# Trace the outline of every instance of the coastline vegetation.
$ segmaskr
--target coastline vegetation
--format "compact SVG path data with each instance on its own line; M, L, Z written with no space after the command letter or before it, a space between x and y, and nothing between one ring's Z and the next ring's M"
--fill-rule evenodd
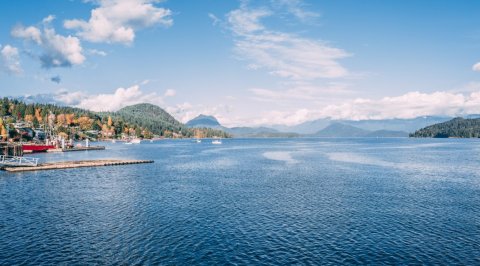
M435 124L418 130L410 134L410 137L425 138L480 138L480 118L474 119L466 119L459 117L446 122Z
M76 139L92 138L97 139L114 139L143 138L147 139L158 138L203 138L218 137L227 138L231 136L220 130L205 128L191 129L178 121L160 107L150 104L139 104L126 107L116 112L95 112L83 109L65 106L59 106L52 104L25 103L16 99L5 98L0 99L0 135L2 140L31 140L35 134L35 129L41 129L57 135L63 135L67 138Z

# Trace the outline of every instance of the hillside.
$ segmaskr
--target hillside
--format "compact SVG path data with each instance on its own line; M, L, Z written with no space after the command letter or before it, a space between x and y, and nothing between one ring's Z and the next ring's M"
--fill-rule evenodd
M299 134L294 133L282 132L277 131L277 130L265 127L234 127L232 128L226 128L225 130L229 133L233 135L234 137L253 138L282 138L299 137Z
M120 119L128 123L137 123L140 127L149 129L151 131L156 134L161 134L166 131L178 132L182 132L182 135L187 136L188 134L188 129L183 124L178 121L172 116L161 108L157 106L152 104L143 103L122 108L118 112L111 113L112 117Z
M480 118L471 119L457 118L452 119L452 120L445 122L429 126L416 131L409 136L412 137L422 137L445 138L453 137L460 138L480 138Z
M154 136L173 137L211 137L215 136L224 137L230 137L227 133L219 130L205 129L190 129L178 121L172 116L161 108L155 105L149 104L139 104L123 108L116 112L94 112L87 110L51 104L47 104L33 103L27 104L16 99L0 98L0 131L7 132L3 137L5 139L7 134L12 136L15 135L14 128L14 124L18 122L24 122L28 125L34 128L41 128L48 125L54 129L57 134L61 133L76 138L84 138L86 133L95 135L88 135L97 138L143 137L150 138ZM98 132L98 136L94 132Z
M309 121L293 126L288 126L276 125L272 127L282 132L295 132L301 134L314 134L332 124L337 123L343 124L370 131L378 131L380 130L393 131L412 132L427 126L447 121L453 118L452 117L436 116L423 116L410 119L392 119L370 120L334 120L326 118Z
M362 137L370 133L369 131L358 128L352 126L339 123L334 123L330 125L314 134L313 136L318 137Z
M366 130L356 127L349 125L338 123L334 123L314 134L309 136L320 137L335 137L339 138L350 137L373 137L377 138L394 137L408 137L408 133L402 131L380 130L372 131Z
M296 133L283 132L279 132L278 130L266 127L235 127L229 128L222 126L214 116L201 115L187 122L186 125L190 128L207 128L221 130L228 133L234 137L241 138L280 138L295 137L299 137L300 135Z

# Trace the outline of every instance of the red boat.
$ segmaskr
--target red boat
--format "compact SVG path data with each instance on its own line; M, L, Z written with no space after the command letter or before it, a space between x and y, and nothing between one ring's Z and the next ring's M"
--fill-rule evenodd
M28 153L45 152L50 149L55 149L55 147L54 145L38 144L22 144L22 146L23 152Z

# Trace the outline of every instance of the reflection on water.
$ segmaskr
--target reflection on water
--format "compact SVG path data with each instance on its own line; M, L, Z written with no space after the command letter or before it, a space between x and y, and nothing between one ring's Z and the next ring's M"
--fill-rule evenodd
M380 139L360 139L226 139L221 146L182 140L168 140L138 145L108 144L107 150L75 153L38 154L42 161L113 158L120 159L153 159L155 164L75 169L14 174L0 173L0 265L36 264L166 264L170 265L203 264L455 264L480 265L479 247L480 239L480 161L478 140Z
M271 160L282 161L283 161L290 164L298 163L298 161L292 158L292 156L290 152L278 151L274 152L264 152L263 155L266 158Z

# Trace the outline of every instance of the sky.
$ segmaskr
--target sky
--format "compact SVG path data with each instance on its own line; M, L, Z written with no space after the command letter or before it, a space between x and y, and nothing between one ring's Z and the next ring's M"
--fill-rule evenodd
M480 2L473 0L454 1L440 0L409 1L351 0L263 0L248 1L226 0L170 0L166 1L148 0L0 0L0 95L16 97L28 95L52 96L61 103L97 111L114 111L128 105L144 102L157 104L185 123L199 114L214 115L224 126L293 125L320 118L363 120L370 119L411 118L429 115L456 116L480 113Z

